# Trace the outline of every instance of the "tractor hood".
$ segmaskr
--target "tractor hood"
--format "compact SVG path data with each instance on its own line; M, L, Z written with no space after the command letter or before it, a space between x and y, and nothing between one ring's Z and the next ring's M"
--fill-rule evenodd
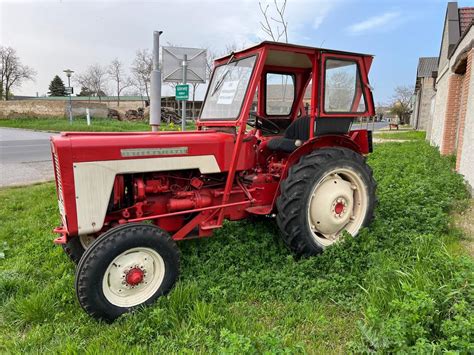
M51 138L53 149L60 157L66 155L70 157L72 163L107 161L116 161L161 158L177 158L204 156L213 156L221 171L225 171L230 162L234 143L234 135L229 133L217 132L213 130L205 131L165 132L88 133L80 132L68 132Z

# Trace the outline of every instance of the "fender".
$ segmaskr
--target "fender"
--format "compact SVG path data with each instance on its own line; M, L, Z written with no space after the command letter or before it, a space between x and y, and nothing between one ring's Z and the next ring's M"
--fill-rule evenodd
M299 161L302 156L306 155L315 150L318 149L330 147L342 147L350 149L362 155L369 152L368 150L364 149L368 144L363 144L359 143L359 140L367 139L367 130L357 131L351 131L349 135L332 135L334 134L319 136L307 141L301 146L291 153L282 172L277 190L274 197L270 210L274 211L276 200L280 194L280 187L283 180L287 177L289 169L296 163ZM365 136L366 137L360 137L364 134L360 132L365 132Z

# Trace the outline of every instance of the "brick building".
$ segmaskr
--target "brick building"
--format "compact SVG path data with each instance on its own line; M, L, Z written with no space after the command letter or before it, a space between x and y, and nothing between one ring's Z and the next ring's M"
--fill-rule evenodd
M437 74L438 64L438 57L423 57L419 59L415 89L415 99L413 111L410 119L410 123L415 129L426 130L432 115L432 107L436 92L435 91L435 82Z
M431 144L439 147L441 154L446 155L456 154L456 169L463 175L470 186L474 188L474 69L472 68L474 60L474 7L458 8L457 2L450 2L447 6L442 39L440 49L435 87L436 92L431 109L432 116L427 125L427 137Z

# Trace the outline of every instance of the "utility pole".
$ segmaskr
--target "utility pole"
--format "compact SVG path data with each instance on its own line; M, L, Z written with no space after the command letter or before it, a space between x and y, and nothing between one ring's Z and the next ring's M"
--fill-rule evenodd
M182 84L185 85L186 85L187 77L187 67L188 63L187 58L187 54L184 54L183 60L182 63L182 80L183 78ZM186 129L186 100L183 100L182 103L182 131L185 131Z
M154 132L158 131L158 129L161 123L161 73L159 65L159 38L163 31L154 31L153 38L153 70L151 76L151 82L150 105L150 123L152 131Z

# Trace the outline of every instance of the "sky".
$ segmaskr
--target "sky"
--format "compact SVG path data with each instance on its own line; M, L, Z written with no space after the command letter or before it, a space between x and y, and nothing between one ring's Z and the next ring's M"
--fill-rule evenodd
M259 24L262 19L259 8L258 0L227 0L213 1L203 0L93 1L23 1L0 0L0 45L15 47L23 63L37 70L36 81L26 83L13 92L18 95L43 95L47 93L50 81L57 74L66 79L62 71L69 67L77 73L83 72L90 64L99 63L105 65L117 57L129 68L138 49L152 48L153 30L162 30L161 45L172 44L187 47L208 48L211 52L223 54L228 45L244 47L267 39ZM305 45L373 54L375 58L370 74L371 84L374 88L374 102L384 103L390 100L394 87L401 85L414 85L418 58L424 56L438 56L447 1L437 0L310 0L289 0L286 11L289 31L289 42ZM459 1L459 6L474 6L474 0ZM171 88L165 88L164 93L170 93Z

